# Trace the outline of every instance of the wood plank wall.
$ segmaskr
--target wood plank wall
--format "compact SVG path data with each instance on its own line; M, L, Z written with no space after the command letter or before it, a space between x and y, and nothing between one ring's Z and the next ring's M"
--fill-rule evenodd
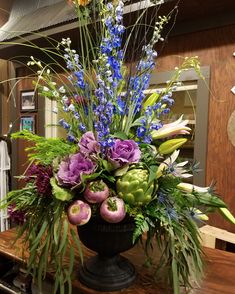
M235 109L235 96L230 90L235 84L235 58L232 53L235 51L235 26L228 26L221 28L184 35L170 38L164 49L157 60L157 71L168 71L173 69L180 64L180 60L179 56L199 56L202 66L211 66L210 92L209 109L208 140L206 171L206 182L209 186L212 181L216 181L217 192L225 201L235 216L235 147L230 143L227 133L227 126L228 120L231 114ZM210 224L230 231L235 233L235 226L234 226L223 220L219 214L210 217Z
M16 76L19 80L16 87L16 92L17 102L14 116L15 116L16 123L14 127L14 131L18 131L20 128L20 117L25 116L31 115L35 117L36 126L35 124L36 134L44 136L45 134L45 125L44 127L45 121L44 117L45 115L45 104L44 99L40 99L38 96L37 107L36 111L30 112L20 112L20 92L23 90L30 90L34 89L32 82L34 78L28 76L32 76L32 72L26 67L16 68ZM30 146L30 144L23 140L17 140L14 144L14 149L15 151L13 155L14 156L13 161L14 169L18 175L22 175L25 171L28 165L27 160L27 155L24 149ZM14 187L21 187L21 184L17 182L14 182Z

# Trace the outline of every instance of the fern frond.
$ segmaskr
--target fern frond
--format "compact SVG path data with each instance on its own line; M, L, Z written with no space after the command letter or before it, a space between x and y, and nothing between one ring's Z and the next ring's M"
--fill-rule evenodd
M77 147L75 144L71 144L68 142L60 138L47 138L43 137L33 134L29 131L23 130L23 131L12 134L12 138L15 139L22 139L35 143L35 145L31 147L29 147L25 149L28 153L28 157L30 161L34 161L37 163L42 163L40 164L48 165L52 163L55 158L62 158L70 154L76 153Z

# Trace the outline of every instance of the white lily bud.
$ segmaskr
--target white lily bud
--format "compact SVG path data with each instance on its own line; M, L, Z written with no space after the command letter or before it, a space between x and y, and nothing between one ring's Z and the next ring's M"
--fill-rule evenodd
M183 191L191 193L194 191L198 192L199 193L207 193L209 191L210 187L201 187L187 183L181 183L177 185L177 188Z

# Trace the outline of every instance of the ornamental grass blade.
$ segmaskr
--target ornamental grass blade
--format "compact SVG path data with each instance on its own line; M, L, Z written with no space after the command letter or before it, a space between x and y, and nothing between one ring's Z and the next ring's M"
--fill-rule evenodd
M65 270L66 280L65 278L65 283L67 283L68 287L68 292L65 294L71 294L72 292L72 286L71 277L70 279L71 273L70 275L69 271Z
M173 284L174 294L180 294L179 279L178 272L178 268L177 263L173 255L172 266L172 272Z
M63 224L63 233L62 237L60 241L60 246L57 252L57 254L60 254L65 245L66 241L68 237L68 231L69 225L67 219L64 219Z
M69 266L68 275L71 276L73 271L74 265L75 254L74 249L71 245L70 250L70 257L69 262L70 260Z
M78 250L80 259L82 264L83 264L83 254L82 249L80 243L80 241L77 235L78 234L74 232L74 229L72 229L70 230L72 238L75 243Z
M32 244L33 244L32 250L34 250L37 245L38 245L40 241L48 226L48 221L46 220L44 220L40 230L36 238L33 242Z

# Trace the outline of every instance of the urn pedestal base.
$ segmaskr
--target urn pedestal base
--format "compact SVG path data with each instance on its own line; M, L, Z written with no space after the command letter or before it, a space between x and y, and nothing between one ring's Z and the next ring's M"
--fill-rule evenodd
M87 260L84 264L79 270L79 281L88 287L98 291L117 291L127 287L131 285L134 281L136 277L136 272L134 267L127 259L119 254L111 257L106 257L99 255L94 256Z
M135 229L135 224L132 218L125 218L122 222L113 224L108 223L100 218L91 219L86 225L78 227L78 232L81 242L88 248L96 252L97 255L87 260L79 270L79 280L88 287L100 291L117 291L129 286L134 282L136 275L135 268L127 259L120 255L120 253L130 249L134 246L133 239L133 233Z

